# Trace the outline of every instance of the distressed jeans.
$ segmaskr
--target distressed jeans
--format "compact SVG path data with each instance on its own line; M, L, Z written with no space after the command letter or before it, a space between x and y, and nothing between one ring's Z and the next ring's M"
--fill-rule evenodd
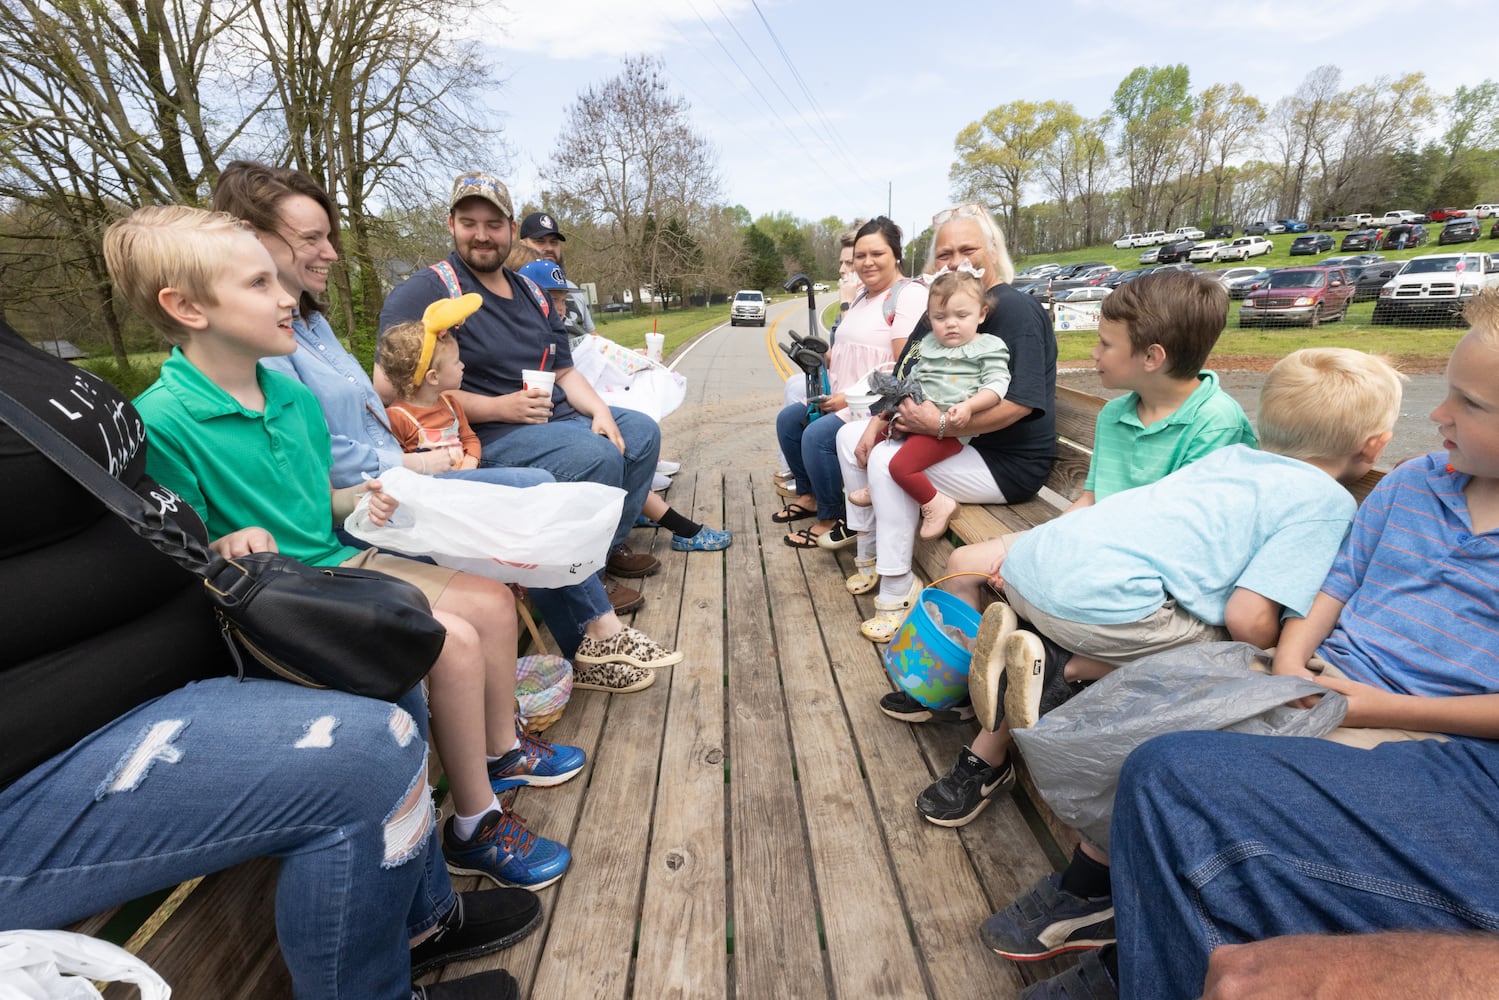
M487 466L518 466L546 469L559 481L599 483L620 488L626 491L621 518L610 547L623 545L647 498L659 458L660 429L655 420L636 411L609 407L626 447L623 454L606 438L593 432L590 418L574 414L542 424L518 425L484 445L482 462Z
M1171 734L1151 740L1129 755L1121 775L1111 832L1113 896L1117 919L1121 996L1167 1000L1200 996L1211 948L1283 935L1398 930L1499 931L1499 863L1493 831L1499 830L1499 743L1472 739L1386 743L1367 750L1322 740L1204 732Z
M411 992L408 940L432 926L456 899L440 851L426 777L426 707L420 686L395 704L270 680L218 679L193 683L128 712L0 791L0 929L60 927L102 909L253 858L271 855L282 859L275 904L278 936L299 1000L408 1000Z

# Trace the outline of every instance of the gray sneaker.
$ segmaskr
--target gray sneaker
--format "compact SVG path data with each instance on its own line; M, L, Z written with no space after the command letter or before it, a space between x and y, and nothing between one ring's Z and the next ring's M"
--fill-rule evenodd
M1087 899L1061 889L1061 873L1050 873L1007 907L987 919L980 928L980 935L985 945L1003 957L1016 961L1040 961L1066 952L1098 948L1115 941L1114 912L1111 895Z
M898 690L889 692L880 698L879 707L882 712L893 719L913 723L923 723L931 721L953 722L966 721L974 719L974 709L972 703L966 699L947 709L933 709L921 703L907 692Z
M1020 1000L1118 1000L1119 994L1117 985L1110 976L1098 952L1094 950L1084 955L1077 964L1050 978L1036 983L1024 990L1020 995Z

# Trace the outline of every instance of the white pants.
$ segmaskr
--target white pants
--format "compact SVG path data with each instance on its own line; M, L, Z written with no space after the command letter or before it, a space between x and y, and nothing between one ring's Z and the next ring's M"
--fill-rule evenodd
M853 454L869 421L849 421L837 434L837 451L846 489L850 492L868 486L873 506L848 505L846 519L850 530L876 535L876 522L879 526L876 571L883 577L898 577L910 572L914 544L920 517L920 505L895 483L889 472L889 463L900 447L900 442L884 441L872 448L867 468L858 468ZM926 473L938 490L961 503L1006 503L980 453L966 444L960 453L928 468Z

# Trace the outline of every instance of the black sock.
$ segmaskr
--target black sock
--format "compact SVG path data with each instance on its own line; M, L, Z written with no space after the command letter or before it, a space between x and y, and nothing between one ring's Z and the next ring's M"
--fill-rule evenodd
M669 507L667 511L660 517L656 519L658 524L672 531L674 535L687 538L695 536L701 529L702 525L692 521Z
M1060 888L1064 891L1083 898L1092 898L1111 896L1110 870L1108 865L1097 861L1085 854L1080 845L1075 848L1072 860L1062 876Z

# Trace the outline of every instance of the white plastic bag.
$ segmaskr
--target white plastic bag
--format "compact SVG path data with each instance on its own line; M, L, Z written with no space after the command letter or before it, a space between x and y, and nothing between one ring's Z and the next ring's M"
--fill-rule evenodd
M0 933L0 1000L98 1000L101 996L92 981L133 983L139 988L142 1000L168 1000L172 992L164 980L140 959L115 945L80 934L63 931L15 930Z
M1097 846L1106 849L1116 787L1124 760L1133 749L1156 735L1182 731L1218 730L1263 735L1321 737L1340 726L1348 709L1345 697L1304 678L1268 675L1254 668L1269 669L1268 656L1247 643L1221 642L1189 645L1136 660L1112 672L1043 717L1036 726L1012 731L1038 790L1056 815ZM1288 703L1310 695L1323 695L1311 709L1288 708Z
M608 405L637 411L660 421L679 407L685 398L686 378L663 365L606 338L594 334L583 337L572 349L573 364Z
M367 502L362 501L344 522L345 530L373 546L407 555L430 557L440 565L489 577L502 582L545 588L577 585L602 568L621 515L625 492L619 488L593 483L547 483L523 488L450 478L433 478L398 466L380 475L381 487L401 504L385 527L377 527L368 521Z

